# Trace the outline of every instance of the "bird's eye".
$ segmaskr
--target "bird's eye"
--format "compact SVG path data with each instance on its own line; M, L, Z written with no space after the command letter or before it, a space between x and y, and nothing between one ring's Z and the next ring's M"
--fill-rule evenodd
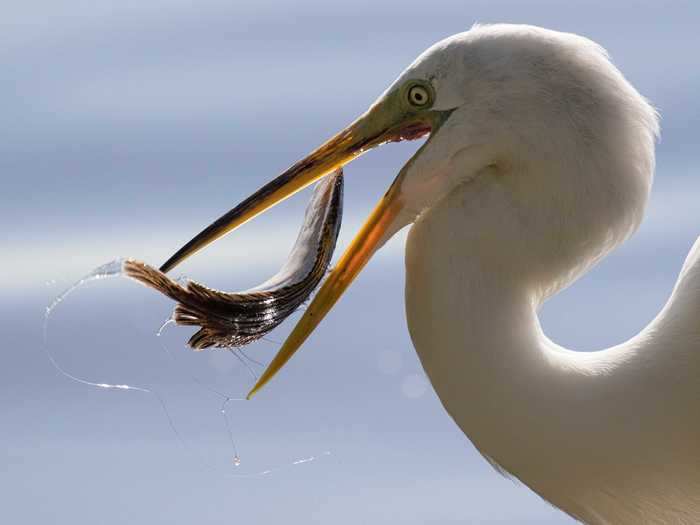
M428 105L431 101L431 97L430 93L427 88L421 85L415 85L410 87L407 93L407 97L410 104L415 107L424 107Z

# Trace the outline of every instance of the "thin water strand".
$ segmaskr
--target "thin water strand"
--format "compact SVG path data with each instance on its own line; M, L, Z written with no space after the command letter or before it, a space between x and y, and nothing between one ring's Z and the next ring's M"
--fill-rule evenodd
M144 387L126 384L109 383L94 381L72 374L58 363L50 349L48 338L48 326L50 318L55 308L64 301L67 296L83 285L91 281L100 280L108 278L124 276L123 269L125 258L119 258L98 267L62 292L46 307L43 326L43 347L46 357L57 372L66 378L76 383L91 387L110 390L135 391L149 394L156 398L167 420L169 426L183 448L187 448L185 443L175 424L164 400L160 394L154 390Z
M153 389L121 383L110 383L95 381L74 375L60 365L51 352L48 340L48 325L51 316L56 307L78 288L87 283L92 281L115 277L127 277L124 271L124 263L127 259L119 258L98 267L66 289L53 300L45 309L43 328L44 353L55 370L64 377L76 383L91 387L109 390L142 392L154 396L157 400L166 417L169 426L183 448L192 452L175 425L167 406L161 395ZM189 378L202 387L223 399L220 411L223 417L233 452L232 463L236 468L242 464L233 435L233 431L226 406L230 401L245 401L245 397L236 397L230 396L207 385L191 374ZM303 458L270 468L247 474L224 474L229 478L251 478L265 476L284 469L315 461L323 457L332 455L330 451L326 451L320 454ZM161 336L165 329L175 322L171 315L160 327L156 335ZM257 376L247 363L233 349L229 349L246 367L255 380ZM209 470L218 472L216 468L207 462L200 458L204 466ZM264 365L241 351L245 358L259 366ZM165 350L171 359L175 359L169 349L161 341L161 345ZM179 281L186 280L182 276Z

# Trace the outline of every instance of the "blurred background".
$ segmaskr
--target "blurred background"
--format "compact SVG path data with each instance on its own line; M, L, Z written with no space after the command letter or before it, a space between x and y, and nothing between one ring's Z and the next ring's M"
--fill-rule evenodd
M426 46L481 21L527 23L586 35L606 47L621 70L663 114L657 173L650 211L638 234L588 275L544 306L543 328L555 341L583 352L613 345L637 333L663 306L698 230L698 135L700 128L700 5L696 2L522 1L326 1L122 0L5 0L0 21L0 111L6 123L0 131L0 214L4 251L0 264L0 314L3 342L0 372L0 521L8 523L329 523L338 524L571 523L567 517L487 465L442 409L421 369L407 335L403 307L403 236L397 237L376 257L287 368L252 402L226 402L230 436L221 411L224 398L244 395L260 367L224 351L190 352L183 346L191 331L170 326L160 338L154 334L170 312L170 302L124 278L87 283L59 305L49 321L46 347L41 336L44 310L54 297L93 268L121 255L159 264L193 234L360 114ZM307 190L177 268L189 277L228 291L256 285L278 270L292 244L310 194ZM404 143L374 151L347 167L345 214L340 250L418 144ZM255 361L269 362L296 316L246 352ZM47 351L67 372L90 381L135 385L154 392L105 390L70 381L51 365Z

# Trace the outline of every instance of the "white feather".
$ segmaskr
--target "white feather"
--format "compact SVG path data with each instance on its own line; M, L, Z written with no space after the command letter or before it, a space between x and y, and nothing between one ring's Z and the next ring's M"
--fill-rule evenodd
M654 142L658 132L657 113L612 64L603 48L584 38L528 26L479 26L434 45L397 79L428 78L436 88L435 108L455 110L408 168L402 196L417 217L407 240L406 310L411 336L426 372L448 412L486 458L560 508L585 523L700 523L700 241L692 250L666 307L646 329L622 345L592 353L571 352L550 341L542 332L536 312L544 300L572 282L637 229L646 206L654 171Z

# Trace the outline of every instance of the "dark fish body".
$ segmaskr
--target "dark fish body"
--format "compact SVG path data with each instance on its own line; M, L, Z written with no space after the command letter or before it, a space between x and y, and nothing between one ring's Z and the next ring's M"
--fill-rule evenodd
M342 220L343 180L342 169L318 182L305 213L304 221L294 245L285 263L278 273L262 284L246 291L229 293L212 289L191 280L184 285L175 281L159 270L140 261L128 260L124 262L123 270L126 275L164 294L178 303L175 308L173 318L176 323L182 325L199 326L200 330L191 337L188 343L192 348L199 350L210 347L232 347L246 345L262 337L276 327L302 304L316 288L326 273L334 251Z

